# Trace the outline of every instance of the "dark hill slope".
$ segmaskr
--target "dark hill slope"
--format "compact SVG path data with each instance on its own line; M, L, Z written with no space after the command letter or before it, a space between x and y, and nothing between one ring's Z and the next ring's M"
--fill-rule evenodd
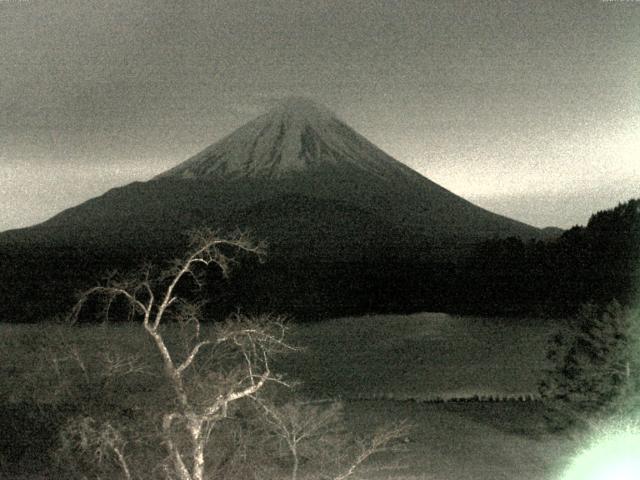
M136 183L110 191L104 195L62 212L44 223L30 228L2 233L0 240L29 241L34 238L79 240L92 238L125 241L147 236L161 236L166 232L180 231L203 223L229 226L246 224L244 217L255 204L269 200L276 207L279 199L293 195L351 206L398 226L412 230L436 242L458 239L472 240L496 237L517 236L527 239L541 237L541 231L527 225L492 213L475 206L444 190L442 195L434 195L429 189L401 190L382 184L369 183L352 175L321 173L313 177L303 176L274 180L259 179L227 180L218 179L208 180L161 179L145 183ZM336 230L336 235L341 237L341 232Z
M161 261L178 253L184 246L184 231L204 225L226 231L243 228L269 243L269 261L263 267L253 266L238 276L236 286L226 285L237 296L227 295L227 306L259 307L258 301L249 301L249 296L272 299L265 303L288 312L292 304L304 312L304 298L326 311L335 304L334 313L361 309L414 308L438 281L434 265L480 239L516 236L524 239L544 237L540 230L475 206L396 161L323 108L303 99L290 99L181 164L148 182L138 182L116 189L63 212L36 227L0 233L0 259L3 263L0 315L9 320L38 316L68 308L73 290L91 285L107 267L130 268L144 260ZM46 301L39 298L46 289Z

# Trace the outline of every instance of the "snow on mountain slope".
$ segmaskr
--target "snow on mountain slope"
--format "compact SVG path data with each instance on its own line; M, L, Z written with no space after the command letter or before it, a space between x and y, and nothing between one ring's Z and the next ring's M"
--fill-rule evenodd
M207 148L181 164L157 177L201 178L206 177L247 177L281 178L290 174L325 168L347 167L366 172L387 180L412 174L408 168L385 153L349 127L328 110L305 98L292 97L285 100L267 113L244 125L225 138Z

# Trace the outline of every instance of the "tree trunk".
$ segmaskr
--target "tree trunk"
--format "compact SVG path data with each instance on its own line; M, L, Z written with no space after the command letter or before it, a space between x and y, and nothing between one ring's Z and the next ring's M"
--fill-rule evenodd
M179 479L180 480L193 480L191 475L183 461L182 456L176 445L174 444L171 431L172 415L166 414L163 419L163 430L167 449L172 459L175 472Z
M202 420L199 419L195 420L190 420L189 425L189 430L192 438L193 450L193 459L192 480L204 480L204 475L205 467L204 452L205 442L202 436L202 428L203 424Z
M293 460L292 472L291 475L291 480L297 480L299 465L299 460L297 452L297 447L296 449L295 445L291 448Z

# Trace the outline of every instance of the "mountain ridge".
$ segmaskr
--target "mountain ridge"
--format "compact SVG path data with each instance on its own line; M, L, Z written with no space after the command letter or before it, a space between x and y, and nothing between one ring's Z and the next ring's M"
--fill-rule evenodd
M287 101L171 169L145 182L133 182L59 213L41 224L0 234L1 294L9 300L0 303L0 317L39 318L51 311L65 312L73 298L73 292L93 285L106 269L128 269L145 262L160 263L185 252L187 230L205 226L225 233L241 229L270 244L266 263L258 266L245 258L233 282L215 285L230 292L218 307L223 310L272 308L283 313L312 311L323 316L357 312L445 308L458 293L457 262L482 240L515 236L524 240L545 238L541 230L476 206L395 160L324 108L305 101ZM33 292L45 292L34 298Z
M103 195L61 212L41 224L24 229L11 231L10 237L42 228L67 226L82 236L91 234L90 229L99 237L101 230L135 226L140 228L169 222L181 228L185 227L185 212L193 212L193 220L197 225L197 211L202 211L202 221L227 224L236 220L239 225L252 203L271 197L293 194L350 204L406 229L412 229L432 239L473 239L512 236L541 239L546 234L539 229L489 211L471 203L409 168L374 145L328 110L307 99L297 97L286 99L275 107L183 162L146 182L137 182L110 190Z

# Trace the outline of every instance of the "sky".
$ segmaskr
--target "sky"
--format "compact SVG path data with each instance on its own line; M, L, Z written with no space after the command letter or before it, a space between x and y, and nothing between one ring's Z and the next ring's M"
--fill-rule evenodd
M445 0L433 1L148 0L0 0L0 220L0 231L35 224L114 187L149 178L181 162L263 112L278 98L294 95L310 97L330 109L383 150L435 182L478 205L539 227L585 224L591 214L640 195L640 0L532 1Z

